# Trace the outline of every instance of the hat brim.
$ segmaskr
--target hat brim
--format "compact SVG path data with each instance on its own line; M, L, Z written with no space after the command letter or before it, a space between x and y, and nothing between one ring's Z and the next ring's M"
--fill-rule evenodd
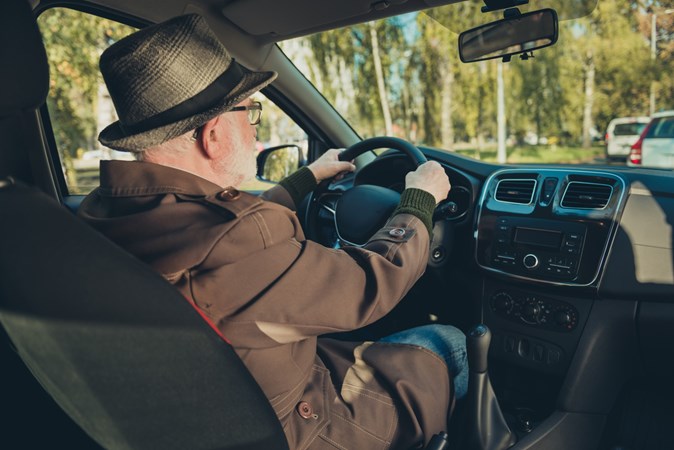
M272 71L264 72L254 72L242 67L245 73L238 85L226 96L214 106L203 112L173 123L149 130L134 134L126 134L119 121L112 123L99 133L99 142L107 147L120 151L133 152L140 152L148 148L158 145L182 135L202 125L213 118L229 110L245 99L269 84L276 78L277 73Z

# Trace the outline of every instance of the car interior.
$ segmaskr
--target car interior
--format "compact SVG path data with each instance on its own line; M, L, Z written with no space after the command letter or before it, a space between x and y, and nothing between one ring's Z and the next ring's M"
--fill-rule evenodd
M298 212L308 237L327 246L362 245L373 231L352 217L363 215L380 222L396 206L396 197L369 196L362 187L374 186L400 193L406 173L426 159L441 163L453 188L436 209L427 272L387 317L363 329L337 336L342 339L370 340L413 326L434 323L454 324L469 336L471 383L465 407L448 433L449 448L489 450L670 449L671 442L674 360L674 176L671 170L615 165L494 163L384 135L364 140L277 44L288 39L462 1L422 0L349 0L327 3L304 0L6 0L0 3L0 83L0 308L2 372L2 445L6 448L177 448L264 449L288 448L279 423L265 397L223 336L165 280L82 222L74 213L85 194L69 188L55 137L57 131L46 100L55 68L50 67L38 23L40 15L54 8L69 8L138 28L193 11L203 15L239 63L253 70L275 70L279 78L261 92L307 134L307 151L298 164L314 160L328 148L345 148L359 170L340 180L318 186ZM524 2L514 0L476 2L501 10ZM556 35L547 37L544 46L555 44ZM269 149L258 160L264 167Z

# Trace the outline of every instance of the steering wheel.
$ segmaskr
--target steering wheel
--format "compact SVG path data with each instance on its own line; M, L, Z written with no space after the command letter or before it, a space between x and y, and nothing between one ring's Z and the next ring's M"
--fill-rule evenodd
M378 230L383 226L399 203L400 194L392 189L374 185L358 185L344 192L334 208L335 228L339 240L348 245L362 246ZM406 141L395 137L373 137L359 142L349 147L338 156L341 161L349 161L366 152L380 148L389 148L401 151L417 167L428 160L417 147ZM328 191L330 180L323 180L312 193L307 210L306 224L307 234L310 238L317 239L319 235L318 228L318 216L321 205L321 199Z

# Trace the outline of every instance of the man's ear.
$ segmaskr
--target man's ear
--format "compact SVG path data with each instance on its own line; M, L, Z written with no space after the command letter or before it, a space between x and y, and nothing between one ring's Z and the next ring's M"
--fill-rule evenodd
M202 126L197 140L200 145L201 150L208 159L214 159L218 157L221 150L221 140L218 134L217 126L222 117L218 116L210 120L203 125Z

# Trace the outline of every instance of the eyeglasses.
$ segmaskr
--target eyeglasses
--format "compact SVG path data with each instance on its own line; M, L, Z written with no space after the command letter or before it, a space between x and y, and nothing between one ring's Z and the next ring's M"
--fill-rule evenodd
M248 117L250 125L254 126L259 124L261 120L262 106L260 102L254 101L250 105L244 106L237 106L225 112L248 111ZM204 126L201 126L195 129L191 137L192 141L198 140L199 134Z
M254 101L250 105L244 106L240 106L234 107L226 112L244 111L248 111L248 117L250 125L257 125L261 122L262 106L260 102Z

